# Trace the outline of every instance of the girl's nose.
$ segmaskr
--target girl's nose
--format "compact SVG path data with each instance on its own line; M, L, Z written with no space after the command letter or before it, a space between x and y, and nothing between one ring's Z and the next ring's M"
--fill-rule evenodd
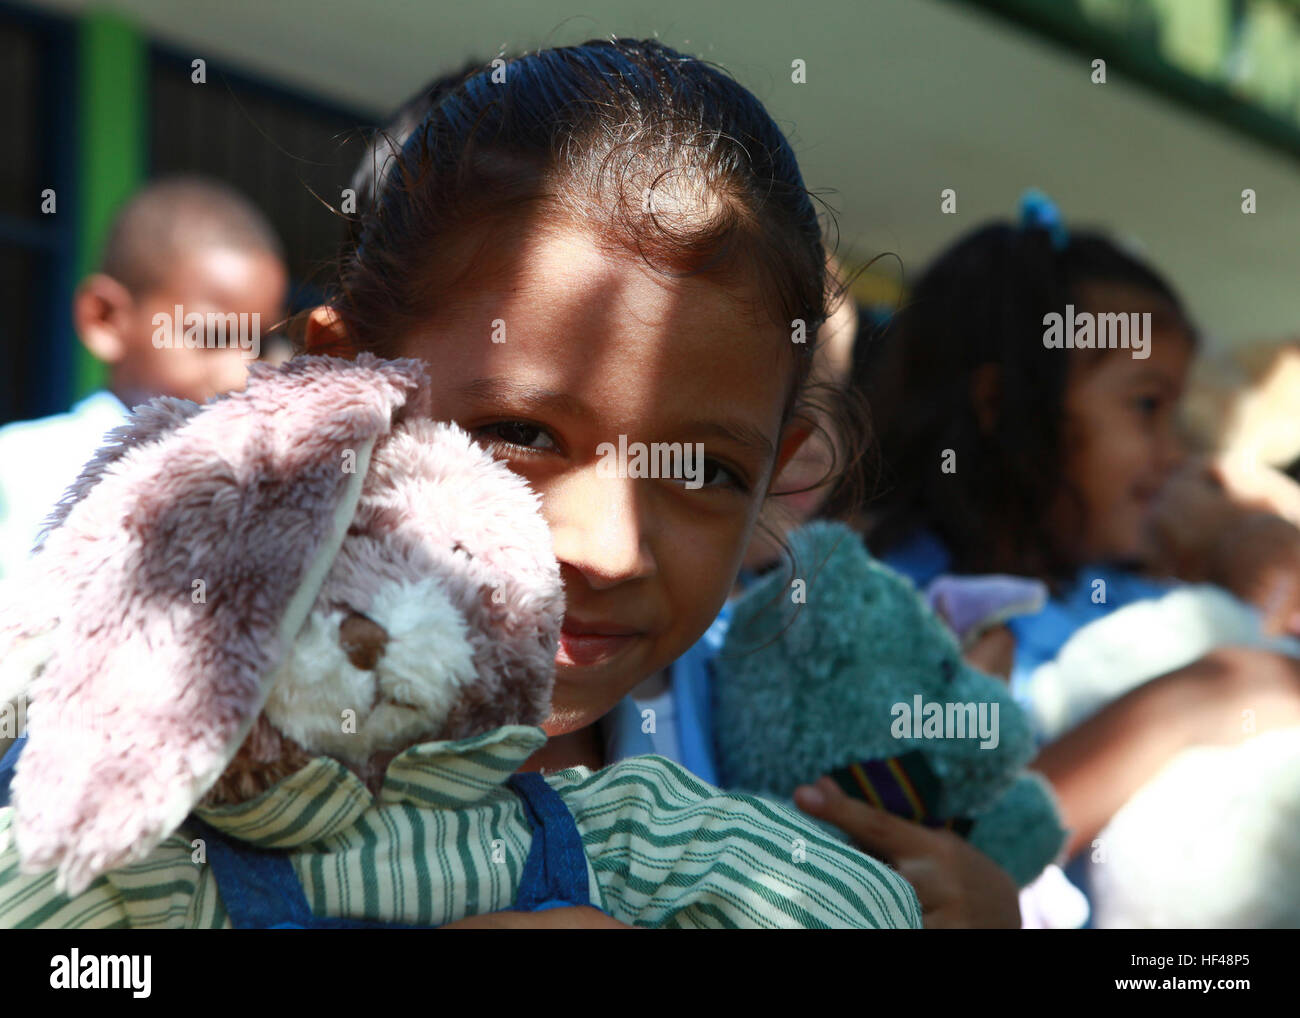
M655 562L637 491L642 483L635 479L602 476L593 468L571 473L547 486L544 496L544 512L551 529L556 557L561 565L576 569L595 590L652 575L655 571Z
M1172 424L1165 429L1157 452L1160 468L1167 475L1183 465L1189 457L1190 453L1186 443L1176 425Z

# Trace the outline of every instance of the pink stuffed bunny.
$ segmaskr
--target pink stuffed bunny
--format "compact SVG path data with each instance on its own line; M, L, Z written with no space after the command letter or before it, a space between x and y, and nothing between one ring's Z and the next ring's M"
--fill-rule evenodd
M502 724L536 725L545 718L564 599L547 529L527 485L472 444L463 431L430 421L418 362L307 358L274 372L260 369L247 390L205 407L165 400L144 411L86 468L58 509L40 555L40 624L7 637L42 636L49 654L28 687L32 736L14 782L15 834L26 866L57 869L69 892L79 892L98 873L144 857L206 796L218 801L250 799L319 751L337 755L373 783L386 758L420 740L460 738ZM95 719L95 724L41 724L46 715ZM356 732L343 734L341 710L356 712ZM23 690L0 687L0 699L12 699Z
M543 898L528 892L548 823L571 855L563 904L595 904L628 923L644 925L919 925L912 888L886 867L832 840L794 812L719 792L660 758L636 758L594 773L579 768L543 778L511 773L544 743L563 599L560 573L535 493L454 425L432 422L424 366L362 355L355 362L310 356L274 369L255 367L247 389L201 407L166 399L141 409L86 468L58 508L22 588L0 616L0 702L27 697L29 732L0 825L23 876L0 882L0 927L101 913L119 926L158 921L147 892L156 873L160 897L191 885L187 907L167 921L190 926L258 925L266 903L231 888L245 854L269 850L303 888L291 926L314 914L382 923L440 923ZM226 845L206 868L190 849L211 837ZM377 897L351 897L353 885L392 886ZM103 905L75 907L78 894Z

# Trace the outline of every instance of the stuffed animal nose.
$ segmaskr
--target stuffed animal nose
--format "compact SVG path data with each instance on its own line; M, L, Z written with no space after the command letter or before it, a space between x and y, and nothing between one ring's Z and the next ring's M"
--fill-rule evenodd
M363 614L353 611L340 623L339 630L340 643L349 660L356 668L373 672L386 649L388 640L388 632L376 622Z

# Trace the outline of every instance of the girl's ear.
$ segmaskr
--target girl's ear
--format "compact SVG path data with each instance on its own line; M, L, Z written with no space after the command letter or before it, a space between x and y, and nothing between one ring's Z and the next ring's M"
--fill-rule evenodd
M349 334L342 319L334 309L328 305L321 305L312 309L308 317L303 338L305 353L312 355L322 355L349 358L355 355L357 348Z
M992 363L986 363L977 367L972 376L970 390L971 404L981 431L986 435L992 434L995 429L1000 408L1001 388L1000 366Z
M779 477L787 464L813 432L813 427L810 422L797 416L786 427L781 437L776 459L769 480L769 488Z

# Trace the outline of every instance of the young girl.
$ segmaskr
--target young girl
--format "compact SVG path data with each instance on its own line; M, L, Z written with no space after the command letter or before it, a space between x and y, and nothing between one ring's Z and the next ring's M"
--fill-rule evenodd
M356 226L332 303L310 315L303 343L308 352L421 357L433 366L436 416L459 422L505 459L541 494L565 585L566 605L547 745L526 766L549 770L608 762L596 724L634 688L682 656L714 620L733 586L770 482L808 434L801 407L817 329L826 316L827 287L820 224L787 141L752 94L717 69L653 43L613 40L531 54L465 79L438 101L382 176L382 189ZM934 845L834 798L818 814L893 857L941 853L942 892L928 903L952 917L985 917L1015 898L975 850ZM648 452L680 449L677 469L644 475Z
M1144 576L1163 550L1158 523L1181 452L1175 414L1196 343L1195 332L1175 293L1156 272L1099 234L1067 233L1050 218L986 226L961 239L927 270L867 371L859 364L859 382L868 388L882 448L882 494L868 517L869 544L882 559L923 585L941 573L1013 573L1047 581L1055 595L1042 612L1009 623L1016 642L1012 686L1021 694L1035 666L1052 659L1075 629L1128 602L1164 592L1169 583ZM1037 766L1054 782L1071 832L1070 852L1087 845L1119 806L1181 748L1196 743L1240 740L1242 709L1257 709L1261 728L1293 723L1300 714L1300 664L1276 655L1234 648L1219 652L1135 690L1041 751ZM1104 348L1062 348L1049 342L1052 315L1123 316L1137 332ZM1245 595L1257 586L1247 577L1233 587Z

